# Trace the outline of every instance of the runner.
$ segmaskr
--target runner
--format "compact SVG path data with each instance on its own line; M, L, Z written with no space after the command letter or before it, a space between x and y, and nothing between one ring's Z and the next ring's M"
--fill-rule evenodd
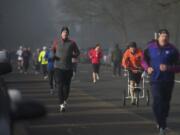
M50 94L53 95L54 93L54 67L53 56L53 52L51 46L48 51L46 53L45 57L48 61L48 69L47 67L48 71L48 75L50 88Z
M144 59L142 62L142 64L144 68L148 73L151 77L151 88L153 99L153 109L154 115L160 131L160 135L164 135L166 134L167 120L169 114L170 104L171 97L174 85L175 73L180 71L180 67L176 66L178 61L179 61L179 53L177 49L169 42L169 34L168 30L164 29L160 30L159 29L158 37L157 41L151 42L149 42L147 49L144 50Z
M140 83L141 77L141 72L137 71L142 69L141 64L142 56L143 58L142 52L141 50L137 48L137 46L135 42L130 42L128 46L129 46L129 49L126 50L123 56L122 62L122 66L126 69L129 70L130 84L131 103L133 105L137 104L135 102L135 91L134 87L135 87Z
M111 53L111 61L113 65L113 75L114 77L119 76L121 76L121 65L118 63L121 63L122 55L122 53L120 49L118 44L117 43L114 47L114 48ZM118 75L117 73L118 70Z
M61 37L55 40L53 44L54 59L55 61L54 65L55 69L55 79L56 87L58 90L59 100L60 106L59 104L60 110L60 112L64 112L66 107L66 106L70 91L70 86L73 73L73 69L72 60L73 57L78 57L80 53L78 48L75 42L69 39L69 31L68 27L63 27L61 31Z
M90 57L93 68L92 79L93 79L93 83L96 83L98 79L99 80L100 79L99 75L100 65L100 61L102 57L102 53L100 44L97 44L95 48L90 50L89 53L89 57Z
M39 47L33 55L33 63L35 71L35 73L36 75L40 73L40 63L38 59L40 52L40 50Z
M76 77L77 70L78 62L78 56L74 55L76 56L73 56L72 60L73 68L73 79L77 78Z
M32 51L30 47L28 47L27 50L29 54L29 67L30 73L32 73L33 67L33 62L32 58L33 54L32 56Z
M17 63L19 72L22 73L23 71L23 59L22 55L23 51L23 47L21 46L20 45L19 50L18 49L16 53L17 57Z
M23 59L23 68L24 74L27 74L29 68L30 54L30 53L27 48L24 48L23 51L22 55Z
M47 48L44 46L42 51L40 52L39 57L38 59L41 64L42 72L43 72L44 80L48 79L48 76L47 73L48 75L47 70L47 66L48 62L45 58L45 53L46 55Z

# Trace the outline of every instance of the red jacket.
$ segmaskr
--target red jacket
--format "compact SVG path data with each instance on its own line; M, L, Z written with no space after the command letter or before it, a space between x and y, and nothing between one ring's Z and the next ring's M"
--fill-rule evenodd
M94 64L99 64L102 57L102 51L98 51L98 52L94 50L96 49L92 49L91 51L90 49L89 56L91 60L91 63Z

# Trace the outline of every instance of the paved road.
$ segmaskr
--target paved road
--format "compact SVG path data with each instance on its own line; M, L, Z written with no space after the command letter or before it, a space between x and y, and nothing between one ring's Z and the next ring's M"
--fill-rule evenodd
M126 107L122 107L122 94L123 90L126 86L126 78L113 78L111 74L111 69L107 67L102 67L101 76L100 81L95 84L92 83L90 74L91 72L91 65L85 64L83 65L79 65L79 70L78 77L72 83L72 87L67 110L65 113L58 112L58 103L57 92L52 97L49 93L48 85L47 81L42 80L42 76L28 75L24 75L12 74L7 77L7 79L10 88L16 88L20 89L22 93L24 98L34 99L40 102L44 103L47 108L48 114L45 118L28 122L23 122L27 129L28 134L33 135L100 135L157 135L158 133L153 120L153 116L151 111L151 107L147 107L143 99L140 103L140 107L139 108L132 106L129 103ZM179 98L180 94L179 87L180 89L180 84L177 83L174 91L172 103L171 112L168 125L170 129L168 135L176 135L180 134L180 103Z

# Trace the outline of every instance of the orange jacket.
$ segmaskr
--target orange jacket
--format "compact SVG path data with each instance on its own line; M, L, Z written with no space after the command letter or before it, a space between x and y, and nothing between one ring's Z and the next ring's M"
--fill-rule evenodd
M122 66L125 68L130 68L131 70L135 70L141 67L142 67L141 64L142 59L143 57L143 53L140 49L136 49L135 55L134 53L133 55L130 51L130 49L127 49L124 54L123 57L122 62Z

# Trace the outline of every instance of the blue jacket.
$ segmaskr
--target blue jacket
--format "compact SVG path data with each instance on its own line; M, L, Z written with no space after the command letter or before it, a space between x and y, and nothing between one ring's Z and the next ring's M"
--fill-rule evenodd
M173 72L169 70L165 71L166 72L161 72L160 69L160 64L164 64L169 66L167 67L171 67L174 66L178 63L179 57L179 53L177 49L171 44L170 43L166 45L163 47L159 47L158 43L156 42L150 42L148 45L147 49L145 49L144 54L144 61L146 62L143 62L145 68L149 67L149 66L153 68L154 70L151 76L151 80L152 82L159 81L169 81L173 82L175 77L175 71Z
M47 66L48 70L49 71L55 70L54 69L54 63L52 57L53 59L53 52L49 50L50 51L47 51L45 55L45 59L49 60L48 61L48 68Z

